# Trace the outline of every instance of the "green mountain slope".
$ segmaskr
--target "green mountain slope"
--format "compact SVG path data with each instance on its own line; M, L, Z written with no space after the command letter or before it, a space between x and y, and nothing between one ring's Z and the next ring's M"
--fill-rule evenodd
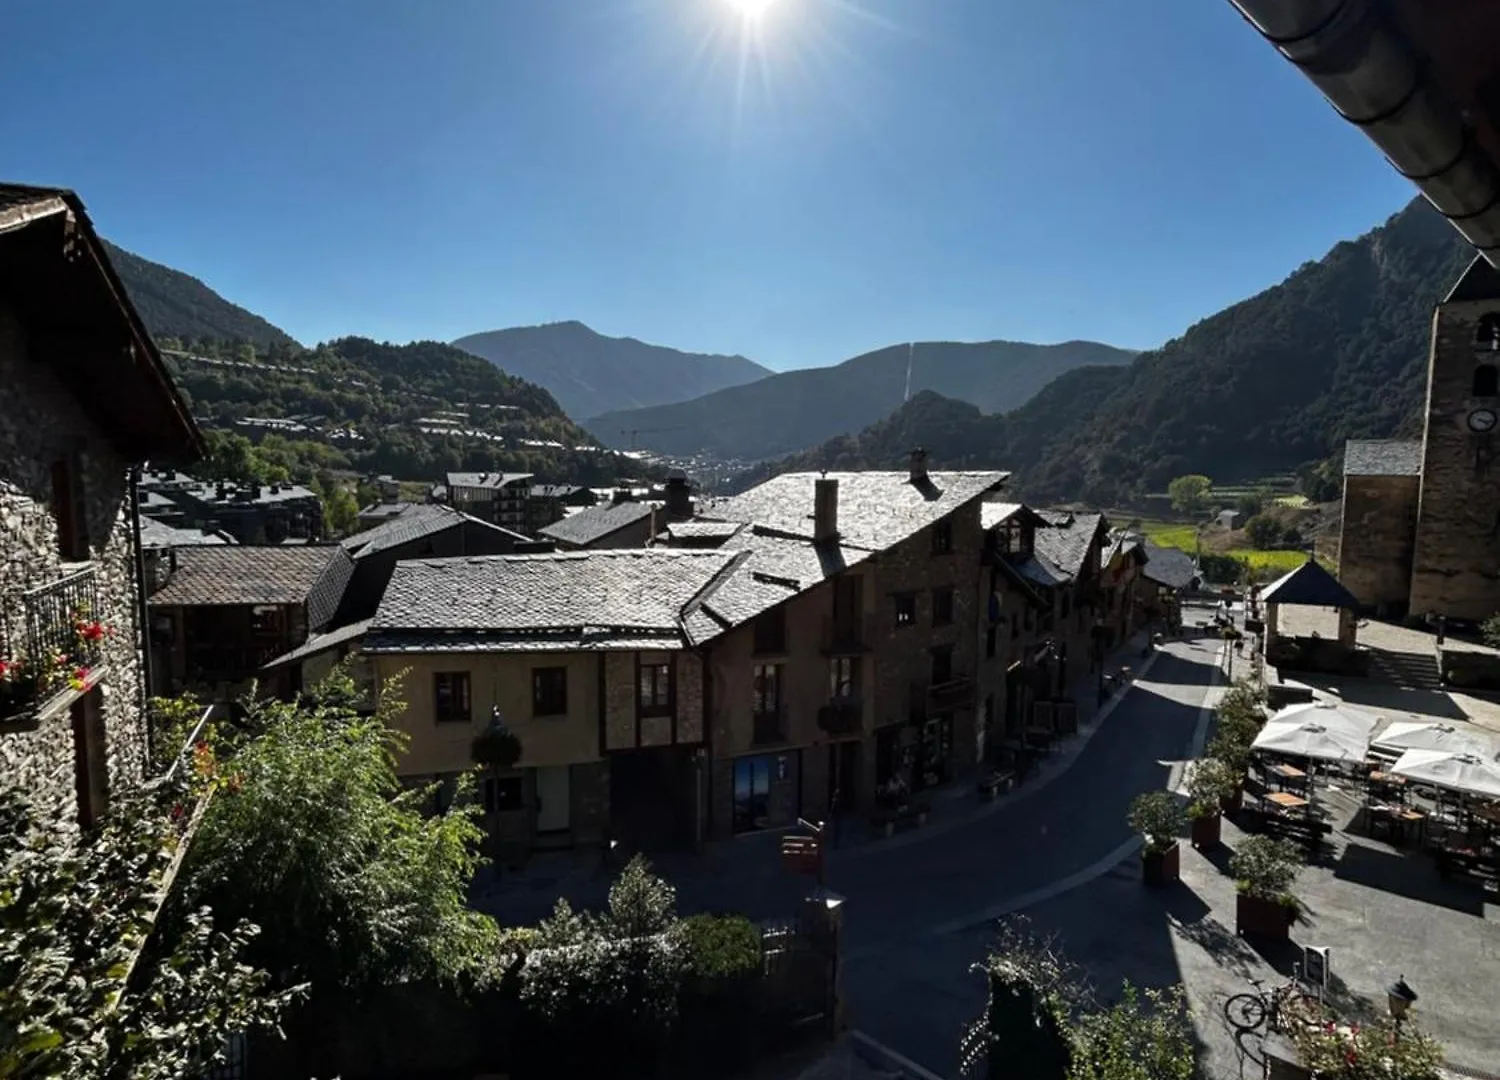
M726 387L752 382L770 374L769 370L741 356L689 353L628 338L604 337L581 322L571 321L535 326L512 328L467 335L452 344L489 361L506 371L548 388L569 416L581 419L615 409L642 407L690 399Z
M171 337L186 340L248 341L261 348L277 345L296 345L291 336L257 315L226 300L198 279L182 272L143 258L105 241L104 245L110 260L151 334L155 337Z
M608 445L626 445L631 430L640 430L639 444L669 454L704 453L721 458L757 459L801 450L842 433L856 432L890 413L907 396L908 380L912 394L927 390L970 403L985 412L996 412L1022 404L1059 375L1086 365L1125 365L1134 353L1089 341L1046 345L996 341L979 343L930 342L888 347L850 359L836 366L791 371L689 401L654 408L609 413L586 421L586 426Z
M622 476L655 475L639 463L598 447L595 440L566 417L549 392L452 346L432 341L395 345L350 336L301 351L279 346L259 356L248 346L199 346L181 352L172 338L162 341L175 381L192 403L194 414L213 427L238 431L278 448L294 443L293 454L314 469L346 468L364 472L389 472L399 479L437 482L447 470L530 471L547 483L612 484Z
M1305 264L1280 284L1203 320L1162 348L1141 355L1126 368L1082 368L1058 379L1022 407L1002 416L967 418L957 404L915 400L897 414L849 439L835 440L776 467L897 465L913 445L925 444L938 462L1014 469L1017 487L1031 499L1116 502L1163 489L1171 476L1200 471L1223 483L1252 479L1329 458L1349 439L1419 432L1432 309L1474 255L1443 220L1420 198L1357 241L1339 243L1319 261Z

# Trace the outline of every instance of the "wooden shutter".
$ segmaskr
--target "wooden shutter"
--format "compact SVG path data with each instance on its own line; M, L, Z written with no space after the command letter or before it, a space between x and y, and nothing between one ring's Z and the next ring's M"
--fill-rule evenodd
M52 509L58 524L59 552L63 561L86 561L90 556L83 485L79 457L75 455L54 461L52 468Z

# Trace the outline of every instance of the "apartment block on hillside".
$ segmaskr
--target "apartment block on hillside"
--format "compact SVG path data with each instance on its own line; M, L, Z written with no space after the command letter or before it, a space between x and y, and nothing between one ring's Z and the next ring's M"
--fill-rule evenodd
M322 502L317 494L304 486L289 484L235 484L223 482L201 482L175 470L163 469L143 475L141 513L146 517L172 527L226 534L242 545L275 545L290 541L317 542L325 536Z
M146 458L192 463L202 455L200 436L111 265L77 196L68 191L0 185L0 767L9 782L53 805L59 818L90 826L104 813L112 794L145 778L151 769L150 733L143 707L148 688L143 642L145 596L133 477Z
M444 482L439 488L439 500L459 510L499 526L519 532L527 530L532 475L523 473L471 472L450 472L445 475Z

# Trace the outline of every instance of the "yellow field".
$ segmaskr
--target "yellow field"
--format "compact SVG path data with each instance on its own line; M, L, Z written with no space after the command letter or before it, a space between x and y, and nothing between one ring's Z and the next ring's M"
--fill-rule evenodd
M1146 521L1141 524L1146 537L1162 547L1173 547L1192 553L1195 549L1195 526L1176 523Z
M1302 564L1307 559L1304 552L1293 550L1265 550L1245 548L1233 548L1218 553L1246 561L1253 571L1264 571L1276 574L1284 573ZM1155 521L1143 521L1140 528L1150 540L1164 547L1173 547L1193 555L1196 549L1196 531L1194 526L1178 523ZM1212 550L1205 546L1204 551Z
M1284 573L1298 567L1307 560L1306 552L1291 550L1232 549L1225 553L1235 558L1247 560L1253 570L1269 570L1279 573Z

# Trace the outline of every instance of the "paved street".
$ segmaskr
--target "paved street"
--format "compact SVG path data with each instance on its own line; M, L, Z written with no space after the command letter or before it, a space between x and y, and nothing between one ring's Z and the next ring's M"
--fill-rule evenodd
M981 1009L985 987L968 968L982 957L995 918L1109 873L1132 852L1133 838L1125 820L1129 802L1140 791L1168 786L1173 766L1188 757L1215 669L1218 640L1206 637L1169 643L1084 742L1043 776L994 804L979 804L970 793L956 793L955 808L940 807L929 827L833 851L829 860L829 886L847 899L844 982L851 1023L939 1075L956 1073L959 1030ZM714 848L708 855L658 859L655 865L678 889L680 910L739 910L753 917L782 916L792 911L807 882L786 876L777 863L778 836L753 836ZM576 867L553 874L527 873L520 894L514 885L485 905L508 922L532 921L546 913L559 892L584 905L599 902L607 879Z

